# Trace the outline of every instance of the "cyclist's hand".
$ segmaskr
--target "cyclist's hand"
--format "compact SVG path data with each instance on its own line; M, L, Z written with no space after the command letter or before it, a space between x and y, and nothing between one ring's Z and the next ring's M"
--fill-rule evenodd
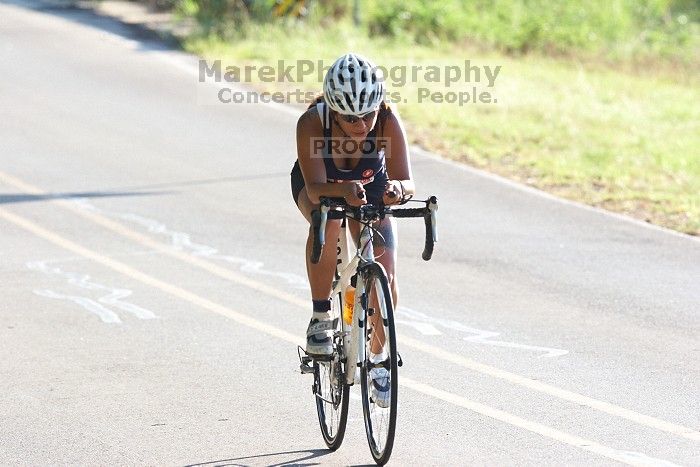
M345 199L348 204L354 206L360 206L366 204L366 200L367 198L366 193L362 184L358 182L352 182L348 184L348 192L345 196Z
M383 201L385 205L390 205L398 203L401 201L402 189L400 185L397 181L393 180L388 180L386 186L385 191L383 197Z

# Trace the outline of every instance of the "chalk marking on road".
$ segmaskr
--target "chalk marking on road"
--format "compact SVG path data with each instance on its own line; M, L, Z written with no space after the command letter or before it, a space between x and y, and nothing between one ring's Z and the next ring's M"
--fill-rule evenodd
M194 305L229 318L243 325L296 345L303 345L303 341L299 336L254 319L245 314L207 299L187 290L165 282L131 267L124 263L100 254L51 232L31 221L0 207L0 217L60 247L91 260L104 266ZM589 440L568 434L541 424L529 421L509 413L430 386L402 376L402 385L413 390L487 416L503 422L563 443L630 465L674 465L665 461L649 458L643 454L630 457L625 455L629 451L620 451ZM653 463L639 462L644 459L652 459Z
M33 291L37 295L48 298L71 301L77 304L83 308L99 317L102 322L109 324L121 324L122 322L118 315L114 312L95 301L89 298L83 296L69 295L58 293L48 289L38 289Z
M192 254L214 260L218 259L234 264L240 264L240 271L282 278L290 285L296 288L309 288L307 280L295 274L272 271L262 269L263 262L226 255L219 255L217 248L193 242L190 234L171 230L165 224L160 221L131 213L109 211L99 208L84 198L77 198L70 201L76 206L91 212L131 222L147 229L150 233L167 236L170 240L170 245L179 250L188 251ZM499 333L481 330L469 327L455 321L433 318L425 314L402 306L397 311L397 318L397 323L410 326L425 335L440 335L441 333L433 324L438 324L446 328L477 335L463 338L464 340L478 344L496 346L545 353L540 357L554 357L568 354L566 350L557 349L492 340L491 338L500 335Z
M264 262L230 255L220 254L217 248L193 242L190 234L171 230L162 222L131 213L110 211L99 208L84 198L75 198L72 202L80 208L110 217L120 219L134 223L145 228L148 232L158 235L163 235L168 237L172 246L177 249L187 251L194 255L222 261L237 265L242 272L272 277L283 280L289 285L295 288L308 290L309 286L307 279L296 274L285 272L272 271L264 268Z
M434 326L437 325L449 329L470 334L475 334L474 336L464 337L463 340L474 343L544 353L539 357L556 357L565 355L569 353L567 350L521 344L505 341L493 340L493 338L499 336L501 333L482 330L466 326L459 322L446 319L432 317L424 313L402 306L397 309L396 318L396 322L412 326L421 331L417 324L429 325L432 329L427 329L432 335L441 334Z
M465 368L562 399L570 401L645 426L695 441L700 441L700 432L684 426L635 412L631 410L560 388L477 362L461 356L424 343L406 336L402 336L402 344ZM308 301L260 283L235 272L174 249L153 240L146 236L130 230L124 226L99 215L79 209L70 203L60 200L50 201L56 203L75 213L123 236L155 250L176 258L223 278L251 288L260 292L298 306L308 311ZM0 180L32 194L47 194L36 188L0 171Z
M397 308L395 315L395 323L411 327L423 335L428 336L436 336L444 334L439 330L431 323L426 323L418 321L414 321L409 319L405 319L401 317L401 313L405 308Z
M47 289L34 291L35 294L45 297L72 301L98 316L103 322L113 324L121 324L121 320L115 312L103 305L108 305L119 310L125 311L142 320L156 319L157 315L152 311L123 300L133 294L132 290L111 287L90 281L89 275L65 271L58 267L51 266L45 261L32 261L26 263L27 268L47 274L53 274L65 278L69 284L83 289L108 292L107 294L95 300L88 297L59 293Z
M48 200L76 214L120 235L153 250L185 262L222 278L250 288L257 291L298 306L306 310L309 308L308 300L303 300L292 294L287 293L247 277L241 274L175 248L170 245L164 244L97 213L80 208L70 201L59 199ZM41 195L47 195L48 193L0 171L0 180L30 194Z
M282 279L295 288L309 289L308 280L295 274L264 270L262 262L228 255L220 255L217 248L193 242L190 234L171 230L160 221L131 213L117 212L100 209L84 198L77 198L71 201L80 208L110 217L125 220L146 228L148 232L169 237L171 245L179 250L189 251L191 254L215 260L219 259L234 264L239 264L242 272L265 275ZM492 340L501 333L482 330L466 326L459 322L431 317L426 314L404 307L397 309L397 323L410 326L425 335L438 335L442 334L433 324L438 324L445 328L476 335L462 338L465 340L477 344L496 346L545 353L539 357L555 357L565 355L569 351L538 346L532 346L510 342Z
M234 264L239 264L242 272L265 275L282 279L295 288L301 288L308 289L309 285L307 280L295 274L264 270L262 262L228 255L220 255L217 248L192 242L190 234L171 230L163 223L157 220L130 213L108 211L97 207L84 198L77 198L72 201L77 207L113 218L125 220L146 228L148 232L169 237L171 245L176 249L188 251L192 254L214 260L218 259ZM397 311L397 323L410 326L425 335L438 335L442 333L433 325L438 324L445 328L476 335L462 338L476 344L488 345L544 353L541 357L555 357L569 354L565 350L493 340L500 333L481 330L466 326L459 322L431 317L425 314L402 306Z
M71 201L80 208L110 217L125 220L146 228L148 232L169 237L171 245L177 249L188 251L192 254L214 260L218 259L234 264L239 264L242 272L265 275L282 279L295 288L309 289L308 280L295 274L264 270L262 262L228 255L219 255L217 248L192 242L190 234L171 230L166 225L160 221L131 213L117 212L100 209L84 198L77 198ZM500 335L499 333L481 330L469 327L455 321L433 318L423 313L403 307L397 311L397 318L402 316L409 319L396 319L398 323L410 326L425 335L438 335L442 334L432 323L438 324L446 328L477 335L462 339L473 343L545 353L539 357L554 357L568 354L566 350L556 349L492 340L491 338Z

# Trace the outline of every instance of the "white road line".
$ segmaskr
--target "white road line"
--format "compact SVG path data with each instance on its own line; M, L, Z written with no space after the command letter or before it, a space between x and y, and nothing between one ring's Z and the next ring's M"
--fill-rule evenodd
M426 353L432 356L514 384L570 401L658 430L666 432L695 441L700 441L700 432L687 427L635 412L631 410L573 392L565 390L528 378L477 362L402 335L402 344ZM130 230L125 226L96 214L81 210L68 202L55 199L53 202L114 232L148 247L207 271L217 276L279 299L308 311L308 301L253 280L235 272L182 252L155 241L146 236ZM39 189L5 173L0 170L0 181L31 194L48 194Z
M575 207L587 211L592 212L641 227L650 230L671 235L672 237L682 238L691 242L700 242L700 237L693 236L640 220L622 214L568 199L558 197L552 194L537 188L528 185L524 185L496 174L489 172L467 165L458 162L416 146L411 146L411 150L415 153L427 158L479 177L484 178L535 196L564 205Z
M602 456L630 465L645 466L673 466L677 465L665 460L649 457L642 453L614 449L584 438L569 434L538 423L527 420L509 413L471 400L464 397L435 388L406 377L400 376L400 386L409 388L413 390L494 419L578 448Z
M232 319L239 323L296 345L302 345L303 341L296 335L254 319L242 313L199 296L187 290L165 282L122 263L93 251L51 232L31 221L0 207L0 217L51 243L96 262L104 266L192 304ZM649 458L637 452L631 459L629 454L625 457L626 451L617 450L592 441L565 433L538 423L526 420L509 413L430 386L408 378L400 378L403 386L430 396L493 418L500 421L563 443L630 465L674 465L665 461ZM652 459L652 463L640 462L640 459Z
M435 357L489 376L507 381L513 384L518 385L584 406L652 428L674 434L695 441L700 441L700 432L691 429L686 427L648 416L602 401L544 383L513 373L483 364L411 338L406 336L402 336L401 343L429 354Z

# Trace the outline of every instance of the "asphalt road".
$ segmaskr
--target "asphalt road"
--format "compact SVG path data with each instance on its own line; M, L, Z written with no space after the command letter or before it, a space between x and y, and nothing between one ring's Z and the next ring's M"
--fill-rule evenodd
M272 105L204 105L195 59L154 41L137 29L80 9L16 2L0 5L0 465L347 465L371 462L364 434L358 388L354 388L346 443L335 453L326 451L317 424L309 376L299 374L295 345L302 342L310 309L303 257L306 226L290 199L288 173L295 158L294 127L299 109ZM405 364L401 370L400 409L393 465L700 465L700 241L563 201L442 160L415 149L412 161L420 195L438 194L440 239L432 262L421 261L422 222L401 221L399 272L401 299L397 314L400 348Z

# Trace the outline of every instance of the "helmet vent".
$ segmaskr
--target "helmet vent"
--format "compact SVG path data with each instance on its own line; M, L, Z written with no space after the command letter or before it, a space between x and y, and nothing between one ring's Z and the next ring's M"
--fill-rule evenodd
M339 113L360 115L377 109L384 98L384 85L373 63L364 57L356 54L348 53L338 59L329 69L324 80L324 97L330 108Z

